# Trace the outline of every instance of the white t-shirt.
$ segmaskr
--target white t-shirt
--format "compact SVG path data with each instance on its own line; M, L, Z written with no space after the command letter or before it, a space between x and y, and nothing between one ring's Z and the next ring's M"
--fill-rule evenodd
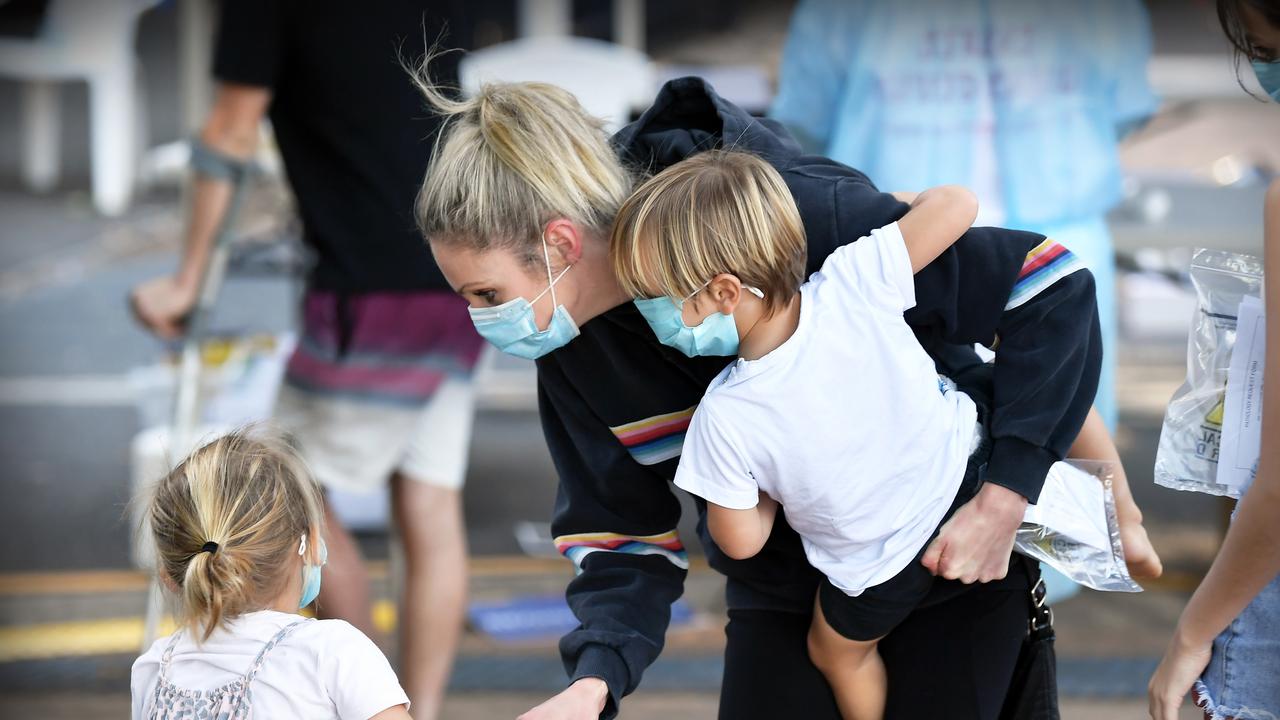
M316 620L299 625L268 653L251 687L253 718L277 718L365 720L395 705L407 705L409 701L386 657L369 638L344 620ZM197 646L191 633L184 630L173 652L168 678L176 686L190 690L213 690L246 674L264 645L286 626L300 619L299 615L268 610L244 614L213 633L210 638ZM162 656L172 637L161 638L134 663L131 673L132 717L136 720L147 716L154 698Z
M962 481L975 436L976 407L970 398L944 384L902 315L915 303L912 269L902 236L896 222L835 251L801 288L800 322L791 339L755 362L739 359L714 379L690 422L674 484L727 509L755 508L760 489L782 504L788 523L801 535L809 562L851 596L895 576L916 556L950 507Z

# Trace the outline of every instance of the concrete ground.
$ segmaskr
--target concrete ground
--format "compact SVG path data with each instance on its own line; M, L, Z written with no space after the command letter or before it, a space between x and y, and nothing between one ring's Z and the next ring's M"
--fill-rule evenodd
M120 695L80 694L65 694L54 697L26 694L0 698L0 716L17 718L38 717L48 720L78 720L97 717L123 718L130 710L128 698ZM641 690L628 699L619 717L623 720L678 720L716 717L716 695L707 693L649 693ZM510 693L462 693L449 696L441 716L453 720L484 720L515 717L545 699L542 695ZM1066 701L1061 707L1063 720L1132 720L1145 717L1146 703L1130 701ZM1200 714L1188 706L1180 715L1180 720L1198 720Z

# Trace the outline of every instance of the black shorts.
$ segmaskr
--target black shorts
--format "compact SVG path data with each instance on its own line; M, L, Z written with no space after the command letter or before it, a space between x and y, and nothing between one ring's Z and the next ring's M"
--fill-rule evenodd
M1007 578L989 583L969 585L938 578L930 595L877 646L889 678L885 720L993 720L1015 716L1002 710L1027 633L1029 616L1028 591L1039 577L1038 568L1013 556ZM725 664L718 717L722 720L777 720L784 717L808 720L841 720L829 685L808 657L806 640L813 614L759 609L729 609L726 630Z
M970 457L957 495L938 526L908 565L892 578L865 590L858 596L850 596L824 578L818 589L818 602L828 624L842 636L850 640L869 641L883 637L907 617L929 594L937 578L921 563L924 553L945 522L963 505L975 497L985 477L992 446L986 400L977 393L969 392L977 407L979 422L982 426L982 439Z

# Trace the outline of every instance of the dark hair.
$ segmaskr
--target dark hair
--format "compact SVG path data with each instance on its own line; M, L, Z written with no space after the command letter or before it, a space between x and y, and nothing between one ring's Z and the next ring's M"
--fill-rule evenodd
M1259 60L1270 61L1275 59L1277 48L1259 48L1250 41L1243 17L1242 8L1246 5L1256 11L1273 27L1280 28L1280 4L1272 0L1217 0L1216 7L1219 20L1225 34L1235 50L1237 65L1241 56L1250 60Z
M1233 48L1233 61L1238 82L1250 95L1254 95L1244 84L1240 74L1241 59L1270 61L1276 59L1277 48L1260 48L1250 41L1248 31L1243 16L1243 9L1245 5L1261 14L1264 20L1274 27L1280 28L1280 3L1273 0L1217 0L1216 5L1217 14L1222 28ZM1259 100L1266 99L1255 96Z

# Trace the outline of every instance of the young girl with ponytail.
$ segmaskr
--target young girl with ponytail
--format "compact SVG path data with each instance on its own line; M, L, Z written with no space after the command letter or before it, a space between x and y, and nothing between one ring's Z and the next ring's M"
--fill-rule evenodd
M177 597L180 628L172 636L160 639L132 665L133 719L256 718L335 718L343 720L408 720L408 699L387 660L372 641L344 620L310 620L297 613L317 598L326 554L320 489L295 453L281 441L259 431L244 430L225 435L201 447L156 484L147 511L161 583Z

